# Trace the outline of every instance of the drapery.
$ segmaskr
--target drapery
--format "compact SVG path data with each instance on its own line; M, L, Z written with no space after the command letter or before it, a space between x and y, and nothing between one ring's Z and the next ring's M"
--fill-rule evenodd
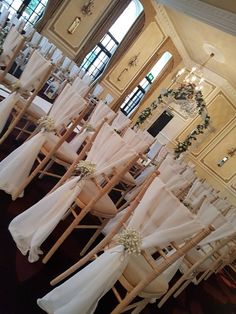
M51 63L44 58L36 50L32 55L28 63L27 64L25 69L20 78L17 82L17 86L20 90L19 92L15 92L6 97L1 103L0 108L0 133L5 125L15 104L20 98L20 93L24 91L25 92L29 92L38 87L41 84L42 78L43 80L51 65Z
M48 313L73 314L77 313L84 314L93 313L96 305L100 298L110 289L120 276L127 265L130 257L125 253L123 245L118 245L109 249L77 274L55 289L50 292L44 297L38 300L38 305ZM142 237L142 242L141 249L147 249L153 247L163 247L171 241L182 241L202 229L204 225L198 220L168 191L160 180L156 178L146 192L141 202L136 209L127 226L134 228L139 231ZM99 274L106 270L105 275L94 279L94 273ZM93 283L93 288L90 290L91 283Z
M0 66L6 66L8 62L9 62L13 55L14 51L19 44L24 40L23 36L17 31L15 27L12 27L5 39L3 45L3 51L1 55L0 56Z
M40 132L24 143L5 158L0 164L0 189L13 196L17 190L21 182L22 182L27 178L40 151L42 147L46 141L51 141L51 137L49 132L40 131ZM69 119L75 115L80 113L84 108L86 104L85 100L83 99L73 91L71 92L72 87L66 88L65 92L60 96L50 112L49 115L53 120L57 129L61 127L63 123L67 123ZM59 142L60 138L55 136L54 136Z
M75 177L67 182L50 194L46 196L37 203L27 210L13 219L9 226L9 229L16 244L23 254L26 254L29 250L29 261L32 262L37 261L41 252L40 247L41 244L52 231L60 220L64 215L82 189L83 188L84 180L80 181L80 177ZM108 124L104 124L96 138L86 160L96 164L96 171L94 175L96 177L103 173L109 174L113 167L123 165L129 160L135 156L135 152L130 149L124 142L121 137L117 134L113 130Z
M113 120L111 125L112 125L114 129L120 132L131 124L131 120L124 114L119 110L117 113L117 114L114 120Z
M148 148L149 144L141 138L142 137L130 128L128 128L123 136L124 140L137 151L137 152L142 153Z
M112 110L101 101L96 105L96 106L89 119L88 124L91 125L94 129L98 127L102 122L104 118L105 118L109 119L106 121L110 122L114 117L116 113ZM84 129L81 133L77 134L70 142L70 143L75 151L79 151L78 150L81 146L87 137L92 134L93 131L90 131L86 129Z
M15 92L11 94L10 95L0 102L0 133L1 133L9 117L12 110L19 99L20 97L20 95Z

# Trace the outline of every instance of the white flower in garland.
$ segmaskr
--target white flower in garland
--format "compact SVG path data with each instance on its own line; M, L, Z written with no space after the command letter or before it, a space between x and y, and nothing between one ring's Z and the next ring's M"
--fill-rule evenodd
M133 228L125 228L118 236L118 243L124 246L124 250L129 254L140 255L141 253L141 246L142 242L141 237L139 232Z
M82 178L89 176L95 173L96 169L96 164L89 162L91 161L82 160L80 161L79 161L75 168L75 173L76 175L78 171Z
M37 121L37 125L38 124L40 129L47 132L54 132L55 130L56 129L54 120L50 117L48 116L44 116L46 117L42 117Z

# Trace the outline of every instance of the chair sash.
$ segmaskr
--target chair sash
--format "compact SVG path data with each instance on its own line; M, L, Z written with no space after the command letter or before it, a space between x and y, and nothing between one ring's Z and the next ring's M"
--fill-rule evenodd
M89 313L93 313L99 300L116 282L129 262L130 255L126 254L123 245L118 245L106 251L90 264L64 283L37 301L39 306L44 310L49 313L57 312L62 314ZM158 179L155 179L146 192L141 202L138 206L129 222L128 227L133 228L141 234L142 240L141 249L145 249L153 247L163 247L171 241L177 240L182 241L187 237L191 236L203 228L203 224L199 221L174 197L166 189L163 183Z
M24 181L29 175L35 161L42 147L46 141L50 141L50 133L42 129L38 134L35 135L15 150L4 159L0 164L0 188L13 196L19 187L19 183ZM69 119L78 114L84 109L86 105L86 101L79 96L75 93L70 93L71 87L61 94L59 100L57 100L58 108L56 106L50 111L49 116L54 119L55 127L60 128L63 123L67 123ZM60 139L58 136L58 142ZM21 169L21 171L17 170Z
M138 134L130 128L128 128L123 136L124 140L139 153L143 153L149 146L149 144L141 138L139 134Z
M0 66L6 66L13 56L14 54L15 49L20 45L23 40L24 42L24 37L17 31L15 27L12 27L5 39L4 43L3 44L3 51L1 55L0 56Z
M131 120L122 112L119 110L114 120L113 120L111 125L112 125L114 129L120 132L130 125L131 124Z
M107 106L106 105L105 106L101 100L96 106L96 107L92 113L90 118L88 122L88 124L92 126L94 129L98 127L104 119L106 117L108 122L112 120L115 116L115 112ZM70 142L71 145L76 152L77 152L87 137L91 134L91 130L87 130L86 127L82 132L76 135Z
M25 254L29 251L29 261L33 262L38 260L40 252L40 245L53 230L70 207L76 197L82 189L84 184L84 180L80 180L80 176L71 179L50 194L45 196L44 198L27 210L13 219L9 226L9 229L15 242L22 253ZM97 136L86 160L96 164L96 171L93 177L97 177L104 173L109 174L112 170L115 167L123 165L129 160L135 156L135 152L130 149L124 142L120 136L108 125L104 124Z

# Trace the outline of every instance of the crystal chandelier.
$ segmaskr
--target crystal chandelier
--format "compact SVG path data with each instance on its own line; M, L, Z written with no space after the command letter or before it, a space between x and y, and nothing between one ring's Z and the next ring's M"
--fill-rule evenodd
M203 67L208 63L210 59L214 57L214 53L211 53L210 55L204 63L199 66L196 66L192 67L191 71L187 72L185 68L182 68L182 69L178 71L173 80L173 83L177 83L186 88L191 85L191 87L194 87L195 92L203 90L203 84L205 80L203 74ZM193 117L198 111L194 97L189 97L186 99L175 100L175 103L179 105L180 109L187 113L189 117Z

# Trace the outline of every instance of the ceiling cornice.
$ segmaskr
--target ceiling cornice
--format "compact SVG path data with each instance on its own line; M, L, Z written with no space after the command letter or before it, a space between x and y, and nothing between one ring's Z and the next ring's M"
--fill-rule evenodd
M155 0L159 3L176 10L186 14L213 26L213 27L217 28L234 36L236 36L236 14L222 9L198 0Z
M189 55L180 37L176 31L174 26L167 13L164 6L156 3L155 7L157 12L156 17L158 23L162 29L165 34L171 38L180 54L183 60L185 67L190 68L198 63L192 60ZM204 77L210 82L216 86L222 89L232 101L236 101L236 91L230 83L225 79L214 72L204 67ZM175 0L167 0L164 2L173 1Z

